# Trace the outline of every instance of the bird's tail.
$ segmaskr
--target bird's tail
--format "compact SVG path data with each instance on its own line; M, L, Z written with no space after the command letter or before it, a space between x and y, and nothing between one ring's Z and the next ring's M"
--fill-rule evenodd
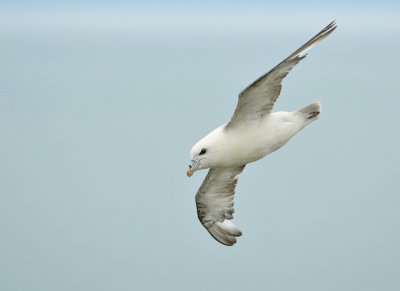
M321 112L321 104L320 102L316 102L314 103L309 105L297 111L298 112L305 116L305 118L310 120L314 120L318 118Z

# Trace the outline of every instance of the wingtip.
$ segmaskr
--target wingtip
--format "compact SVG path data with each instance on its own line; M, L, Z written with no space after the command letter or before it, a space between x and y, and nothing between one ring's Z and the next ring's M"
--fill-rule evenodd
M286 59L292 60L296 59L298 61L307 56L307 53L320 42L323 40L328 36L336 29L337 25L335 20L331 22L312 38L292 54Z
M337 25L336 20L331 21L326 27L325 29L328 33L328 31L330 32L336 29L337 27Z
M219 222L214 223L211 227L207 229L209 232L213 237L215 239L222 244L228 246L232 246L236 244L237 240L236 238L242 235L242 232L229 220L225 219L223 223Z
M337 28L337 25L336 20L331 21L323 30L322 28L322 31L317 35L320 35L320 37L324 38L332 32Z

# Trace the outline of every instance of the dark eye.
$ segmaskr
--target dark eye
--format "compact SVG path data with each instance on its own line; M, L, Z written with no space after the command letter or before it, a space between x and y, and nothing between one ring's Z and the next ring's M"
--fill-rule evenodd
M199 155L204 155L207 151L204 147L200 152Z

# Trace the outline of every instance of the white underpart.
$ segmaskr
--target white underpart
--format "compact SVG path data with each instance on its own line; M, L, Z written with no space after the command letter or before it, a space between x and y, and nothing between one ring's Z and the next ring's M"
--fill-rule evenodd
M212 150L217 153L213 157L213 167L232 167L244 165L258 160L275 151L284 145L297 133L307 125L310 121L305 114L296 111L294 112L275 112L267 115L264 120L258 121L244 127L237 127L229 131L224 129L224 125L219 127L200 141L199 144L213 144ZM320 110L320 103L314 103L316 111Z

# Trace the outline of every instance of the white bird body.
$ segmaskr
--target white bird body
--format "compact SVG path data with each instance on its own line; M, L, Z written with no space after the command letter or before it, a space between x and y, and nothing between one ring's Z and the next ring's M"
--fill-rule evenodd
M332 22L292 54L271 70L256 80L240 93L237 107L230 121L217 128L196 143L192 148L190 154L192 162L187 172L189 178L196 170L210 169L206 177L196 195L197 212L199 220L214 238L221 243L230 246L236 243L236 238L243 233L231 222L233 215L233 198L238 177L243 170L246 164L256 161L277 150L284 145L295 135L311 122L318 119L321 109L319 101L294 112L272 112L273 107L281 91L282 81L294 67L305 57L307 52L331 33L336 27L335 22Z
M313 118L309 118L308 114L314 112L320 112L320 102L312 104L312 107L309 113L302 112L301 110L292 112L273 112L267 115L262 119L257 120L226 130L226 123L220 126L201 139L192 150L193 154L199 152L204 144L212 145L212 152L208 153L210 162L207 164L207 168L224 168L241 166L256 161L277 150L287 143L292 137L300 131L308 124L318 118L319 114ZM200 160L200 165L198 169L204 168Z

